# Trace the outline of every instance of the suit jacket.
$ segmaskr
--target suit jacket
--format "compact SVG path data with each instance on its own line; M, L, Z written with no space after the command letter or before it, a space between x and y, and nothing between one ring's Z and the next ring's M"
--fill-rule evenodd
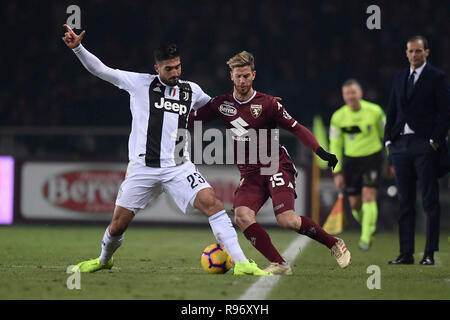
M450 127L450 86L446 74L442 71L434 67L428 61L414 86L413 91L409 99L406 96L406 86L410 71L409 67L403 70L395 76L391 90L387 109L384 141L389 141L393 142L398 138L404 127L405 123L415 132L416 136L431 139L440 145L439 149L440 166L439 175L449 172L450 166L450 157L448 151L446 138Z

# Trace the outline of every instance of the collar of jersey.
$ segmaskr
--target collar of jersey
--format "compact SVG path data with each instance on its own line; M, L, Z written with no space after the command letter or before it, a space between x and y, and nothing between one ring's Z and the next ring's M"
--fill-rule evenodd
M248 99L247 100L242 102L237 99L234 94L234 90L233 93L233 97L234 99L237 103L243 105L241 104L245 104L252 100L255 96L257 92L258 91L254 90L254 94Z

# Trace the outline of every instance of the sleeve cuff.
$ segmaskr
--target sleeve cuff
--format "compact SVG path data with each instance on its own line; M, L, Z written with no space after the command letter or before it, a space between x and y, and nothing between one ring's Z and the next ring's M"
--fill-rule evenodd
M80 42L79 46L75 47L77 48L72 49L75 54L79 52L84 48Z

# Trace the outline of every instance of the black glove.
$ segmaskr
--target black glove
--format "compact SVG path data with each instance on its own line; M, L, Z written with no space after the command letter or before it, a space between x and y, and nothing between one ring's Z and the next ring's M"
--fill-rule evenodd
M337 165L338 161L337 157L333 154L326 151L321 147L319 147L315 152L322 160L327 161L328 165L328 167L332 168L334 171L335 166Z

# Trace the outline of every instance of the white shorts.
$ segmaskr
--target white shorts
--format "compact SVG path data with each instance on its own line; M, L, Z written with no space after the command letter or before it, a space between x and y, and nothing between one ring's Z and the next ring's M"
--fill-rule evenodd
M137 163L129 163L125 179L120 186L115 204L132 211L136 214L140 209L144 209L152 200L163 192L169 194L183 213L188 213L194 209L193 204L196 196L199 191L205 188L212 187L200 173L192 162L189 161L181 165L172 167L160 168L147 167Z

